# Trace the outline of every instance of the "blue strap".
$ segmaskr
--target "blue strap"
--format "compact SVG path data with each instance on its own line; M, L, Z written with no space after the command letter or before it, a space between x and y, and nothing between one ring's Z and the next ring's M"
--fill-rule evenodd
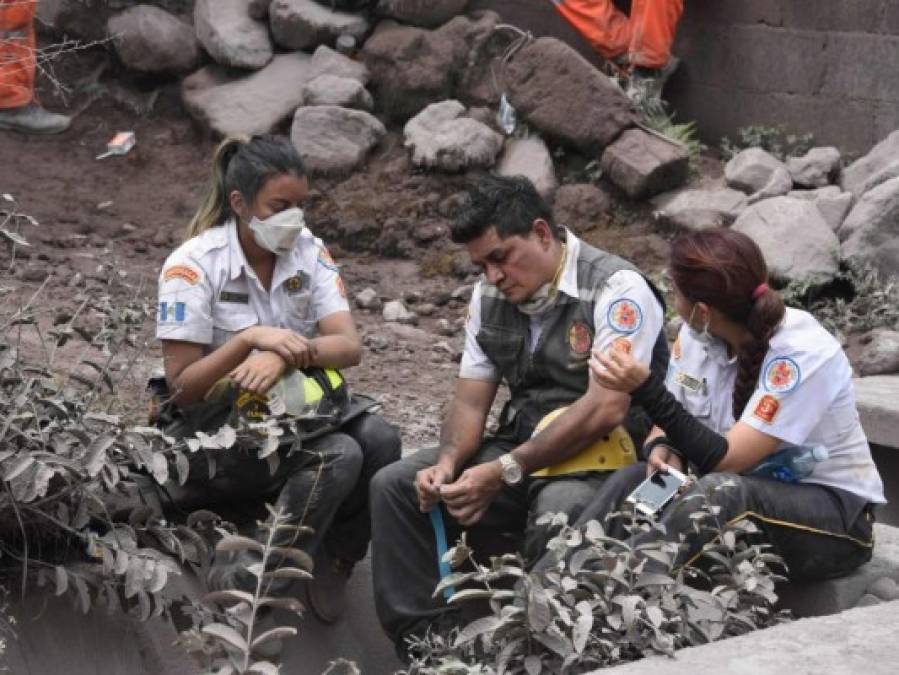
M441 580L448 576L451 572L451 568L449 563L443 560L444 556L447 552L448 548L444 521L441 507L438 503L430 511L430 517L435 536L437 551L438 570ZM455 587L446 587L443 592L444 598L448 600L455 594Z

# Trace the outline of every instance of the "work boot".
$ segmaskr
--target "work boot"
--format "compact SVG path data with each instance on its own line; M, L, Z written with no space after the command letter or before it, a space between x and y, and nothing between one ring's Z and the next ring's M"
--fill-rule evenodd
M628 82L625 94L639 107L643 107L646 102L660 102L664 87L670 77L676 70L679 65L680 61L677 57L671 56L665 66L659 69L653 69L636 66Z
M0 110L0 129L12 130L32 134L54 134L63 132L70 126L71 118L65 115L50 112L36 104L32 103L22 107Z
M340 618L344 611L346 600L345 586L351 575L354 563L332 557L322 550L316 558L314 572L314 579L307 583L307 599L310 607L315 614L323 623L332 624Z

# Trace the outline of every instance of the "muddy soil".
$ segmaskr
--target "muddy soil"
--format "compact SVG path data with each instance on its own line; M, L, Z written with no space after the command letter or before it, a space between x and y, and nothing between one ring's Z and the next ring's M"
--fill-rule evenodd
M12 261L9 247L0 241L0 315L8 316L40 289L34 304L42 332L71 315L80 296L106 295L123 302L138 296L154 307L157 272L168 253L178 244L201 195L215 142L195 128L181 107L176 85L122 80L104 66L106 57L101 53L79 55L57 69L75 85L66 103L77 115L70 130L59 136L43 138L0 132L0 192L14 195L19 209L40 223L21 230L33 247L17 250ZM353 310L366 347L362 365L347 373L353 388L381 398L386 417L402 428L406 450L435 441L443 410L452 391L462 345L460 325L466 302L449 298L454 290L475 280L464 253L447 240L447 226L454 199L466 177L419 173L410 166L398 132L391 133L363 170L344 180L315 180L306 216L312 230L329 244L342 270L350 296L370 285L384 299L406 299L411 310L425 306L417 327L384 324L379 312ZM618 202L603 223L574 223L585 239L630 259L650 273L662 268L667 242L654 233L647 210ZM123 407L139 417L145 401L145 377L161 365L150 316L144 327L145 340L119 367L123 374L116 386ZM128 156L95 159L115 131L134 130L139 141ZM76 339L55 354L55 366L72 367L92 349ZM450 336L438 334L437 321L445 319L457 330ZM48 107L59 109L62 101L51 91L42 96ZM573 178L579 164L572 159L570 170L563 166L561 179ZM43 349L36 330L22 344ZM90 312L79 318L90 336Z

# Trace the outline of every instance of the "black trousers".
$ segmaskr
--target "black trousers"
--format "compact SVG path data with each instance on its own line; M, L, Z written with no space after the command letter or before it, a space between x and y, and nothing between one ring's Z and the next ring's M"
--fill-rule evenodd
M417 471L435 465L439 448L428 448L382 469L373 479L371 493L372 520L376 534L372 542L373 581L376 609L383 628L401 651L405 636L421 633L449 609L442 597L433 598L432 594L439 580L436 542L429 515L420 511L414 485ZM526 556L534 557L544 550L548 532L535 522L540 515L551 512L566 512L571 522L576 519L610 473L591 472L550 478L526 478L520 486L502 488L476 528L471 528L472 541L490 539L494 542L508 533L519 538L523 532ZM468 466L490 462L517 446L517 442L489 437L483 444ZM448 542L451 547L463 528L444 510Z
M293 522L301 523L315 530L312 536L295 542L297 546L314 555L321 545L333 557L356 563L365 556L371 536L371 519L369 509L369 486L376 471L401 458L401 439L397 430L377 414L365 413L342 426L340 430L303 443L301 449L282 456L277 470L272 474L266 461L260 460L252 453L225 451L218 454L216 475L209 479L203 458L192 467L189 480L184 486L166 485L171 499L182 509L226 507L233 518L252 522L258 506L267 501L291 514Z
M870 505L865 500L843 490L810 483L791 484L767 478L724 473L712 473L703 477L665 508L659 520L665 525L666 535L654 530L630 537L632 544L636 545L663 538L676 543L684 534L686 546L675 561L678 566L693 561L699 554L703 546L715 537L706 529L696 533L691 515L699 510L703 500L686 498L704 492L711 504L721 508L717 518L723 523L749 518L758 526L764 538L787 565L789 577L796 580L818 580L845 575L871 559L873 548L873 515ZM640 463L618 471L605 482L592 501L581 513L578 525L593 520L605 522L607 534L618 539L629 539L620 519L606 520L606 516L620 509L625 499L646 476L646 463ZM733 487L715 488L729 481ZM540 565L548 564L544 557Z

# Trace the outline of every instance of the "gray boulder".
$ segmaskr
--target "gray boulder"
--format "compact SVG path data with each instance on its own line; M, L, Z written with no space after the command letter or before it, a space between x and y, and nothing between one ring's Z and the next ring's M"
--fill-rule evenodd
M249 0L197 0L194 9L194 22L197 38L212 58L220 64L231 67L258 70L268 64L273 58L273 49L266 24L249 17Z
M504 68L504 79L510 101L522 118L545 134L588 154L600 152L636 121L631 103L618 86L564 42L551 37L541 37L526 44L515 52Z
M894 276L899 268L899 178L894 178L866 192L852 208L838 231L839 237L842 242L842 254L845 259L864 266L869 265L876 267L885 275Z
M787 170L785 165L771 154L760 148L756 147L744 150L735 155L725 166L725 179L728 186L748 194L752 194L761 190L768 184L772 176L777 169Z
M502 154L496 168L496 173L503 176L523 175L530 179L539 193L544 199L551 200L558 186L558 182L550 152L543 140L535 136L527 138L515 138L507 140Z
M182 81L182 97L187 111L204 127L219 135L270 133L281 123L289 118L302 102L304 85L318 74L313 62L315 58L303 53L278 55L268 66L247 76L234 78L233 72L216 65L206 66Z
M750 206L738 217L732 226L734 230L747 234L759 245L765 257L772 277L780 280L816 284L828 282L836 276L839 268L839 240L812 203L787 197L775 197Z
M643 199L676 188L686 182L689 170L689 153L683 145L660 137L640 129L632 129L624 132L619 138L606 148L601 157L601 167L607 177L633 199Z
M149 73L185 73L196 67L200 53L194 28L166 11L152 5L138 5L111 17L107 23L107 29L117 53L123 64L129 69Z
M431 104L404 126L405 146L412 150L412 161L416 166L453 172L476 167L487 168L493 166L503 143L502 136L480 122L463 116L466 109L460 102L452 100Z
M308 170L313 174L342 176L351 172L364 162L368 154L386 134L385 126L369 113L335 106L307 106L296 110L291 131L291 140L299 152Z
M834 147L817 147L809 150L804 156L788 158L786 164L794 183L799 186L811 188L827 186L835 180L839 173L841 157L839 150Z
M267 17L272 0L249 0L248 13L251 17L258 20L262 20Z
M390 323L413 324L417 323L417 317L414 312L410 312L400 300L393 300L384 304L382 315L384 321Z
M465 10L468 0L380 0L378 7L379 13L386 17L391 18L404 23L427 28L434 28L442 25Z
M612 205L612 201L608 193L598 186L591 183L561 185L557 190L553 204L553 209L556 221L577 233L585 232L607 222Z
M651 200L655 208L654 215L658 222L668 228L675 230L700 230L731 225L747 205L746 195L740 191L728 188L717 189L686 189L669 192L659 195Z
M865 376L899 373L899 332L887 329L879 328L871 331L866 337L868 341L855 361L855 365L860 375Z
M323 44L314 51L312 63L313 68L317 75L325 74L345 78L354 79L365 85L370 81L370 74L365 64L350 58Z
M371 111L373 107L373 99L362 83L354 79L325 74L317 77L305 85L303 92L303 105L311 106L324 105L330 105Z
M818 208L825 220L835 232L840 228L848 212L852 202L852 195L848 192L844 192L836 184L812 190L795 190L788 193L788 197L811 201Z
M382 303L378 294L373 288L367 287L355 295L355 301L358 307L374 311L380 310L382 306Z
M272 36L278 45L288 49L309 49L324 44L334 44L339 35L346 34L353 36L358 42L368 30L368 22L361 15L333 10L313 0L273 0L268 10Z
M752 204L763 200L785 195L793 188L793 180L788 170L783 167L777 167L771 174L765 185L759 190L748 197L747 203Z
M841 184L844 190L851 192L855 198L859 198L866 192L892 178L899 176L899 130L892 133L874 147L868 154L854 162L844 169L841 178Z

